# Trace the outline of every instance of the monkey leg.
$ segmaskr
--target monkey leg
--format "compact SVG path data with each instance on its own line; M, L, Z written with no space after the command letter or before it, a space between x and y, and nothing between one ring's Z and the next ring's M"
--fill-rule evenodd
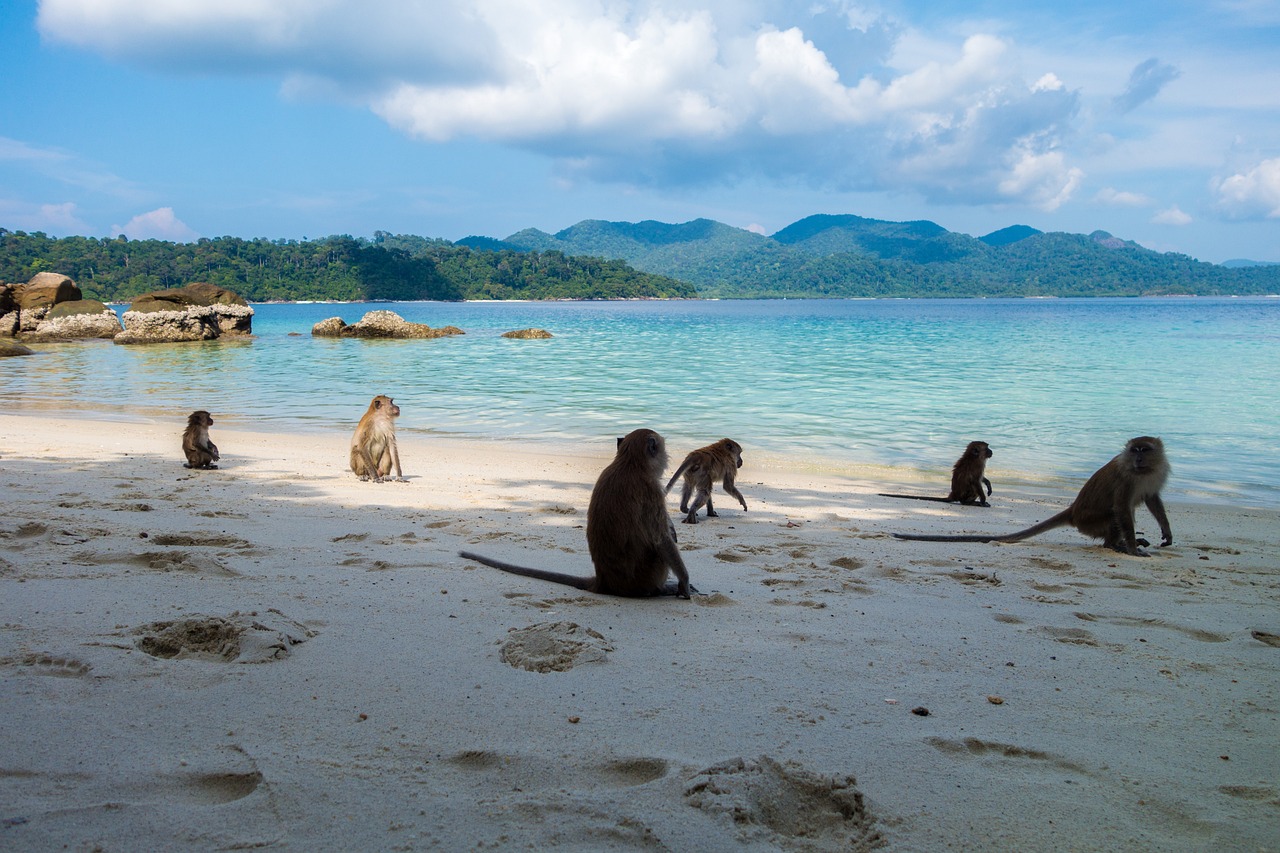
M705 505L708 507L708 516L711 517L716 514L710 510L710 490L699 486L695 499L690 506L686 517L683 523L692 524L698 524L697 511Z
M689 509L688 508L690 498L693 492L693 486L687 479L682 488L680 511L683 513L688 513Z

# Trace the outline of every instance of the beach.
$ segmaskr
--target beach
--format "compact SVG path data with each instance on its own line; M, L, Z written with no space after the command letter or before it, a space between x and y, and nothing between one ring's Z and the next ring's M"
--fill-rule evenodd
M1144 558L1116 554L1068 527L1013 545L895 541L891 532L1011 532L1053 515L1075 494L1055 483L1002 482L996 456L990 509L887 499L879 491L946 494L945 482L894 482L753 459L749 441L738 481L749 511L716 489L717 518L675 527L697 597L618 600L504 573L458 557L459 549L572 574L591 573L584 533L590 487L615 450L612 438L576 446L404 434L399 447L407 482L360 482L347 468L348 433L210 430L223 455L218 471L185 470L179 445L185 417L109 421L0 414L0 721L0 848L18 850L290 849L844 850L1280 850L1280 512L1165 496L1175 543ZM669 435L670 472L694 445ZM1157 540L1156 522L1140 507L1137 528Z

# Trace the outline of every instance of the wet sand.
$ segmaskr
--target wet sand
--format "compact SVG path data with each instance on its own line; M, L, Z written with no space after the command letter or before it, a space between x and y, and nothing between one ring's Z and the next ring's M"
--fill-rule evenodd
M1017 545L900 542L890 532L1006 532L1053 515L1074 493L1056 487L1002 484L997 458L988 471L996 490L988 509L882 499L876 491L929 490L930 485L798 471L783 460L747 461L738 481L750 511L717 492L719 518L677 528L698 598L620 600L508 575L457 557L459 548L578 575L591 572L583 533L590 486L613 452L612 440L577 450L419 437L401 441L407 483L359 482L346 468L347 435L211 430L224 455L219 471L188 471L181 466L180 422L129 423L0 415L0 721L0 847L13 850L551 848L577 850L979 850L1280 850L1280 512L1198 505L1166 493L1176 543L1144 559L1109 552L1069 528ZM673 467L697 443L668 435ZM1158 533L1140 509L1138 529Z

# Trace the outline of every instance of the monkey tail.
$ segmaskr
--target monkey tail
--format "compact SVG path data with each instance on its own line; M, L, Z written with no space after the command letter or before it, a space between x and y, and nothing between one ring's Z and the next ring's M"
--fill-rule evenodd
M967 542L979 542L986 543L994 541L1012 541L1004 537L981 535L934 535L912 534L893 533L894 537L901 540L924 541Z
M592 577L582 577L515 565L466 551L460 551L459 555L464 558L514 574L558 583L582 590L593 591L596 579Z
M676 470L668 482L664 490L664 494L669 492L676 481L689 469L696 468L696 463L692 463L686 459Z
M922 496L885 493L878 493L879 496L901 499L908 499L937 502L950 503L955 502L948 498L933 496Z
M999 542L1008 543L1019 542L1056 528L1071 524L1071 508L1069 507L1059 513L1033 526L1014 533L1001 535L930 535L893 533L894 538L917 541L976 542Z

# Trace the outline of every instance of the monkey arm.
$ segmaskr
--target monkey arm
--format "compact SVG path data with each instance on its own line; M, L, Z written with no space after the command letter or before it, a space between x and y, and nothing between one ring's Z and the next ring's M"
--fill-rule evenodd
M217 446L212 441L208 441L207 445L207 449L214 461L218 461L221 458Z
M732 473L730 473L725 476L723 483L723 487L725 491L738 500L744 510L747 511L747 505L745 499L735 485Z
M396 442L393 437L390 443L390 453L395 472L395 480L398 482L404 482L406 481L402 474L400 461L398 453L398 447Z
M673 526L671 538L665 540L659 546L659 553L675 576L677 580L677 594L680 598L691 599L690 589L689 574L676 544Z
M359 448L360 455L364 462L366 476L371 478L376 482L383 482L377 463L373 458L366 446L363 443Z
M1145 502L1148 509L1159 524L1162 536L1161 547L1171 546L1173 540L1171 528L1162 500L1158 493L1148 497Z
M992 494L992 487L990 481L984 477L981 480L982 484L985 485L988 497Z

